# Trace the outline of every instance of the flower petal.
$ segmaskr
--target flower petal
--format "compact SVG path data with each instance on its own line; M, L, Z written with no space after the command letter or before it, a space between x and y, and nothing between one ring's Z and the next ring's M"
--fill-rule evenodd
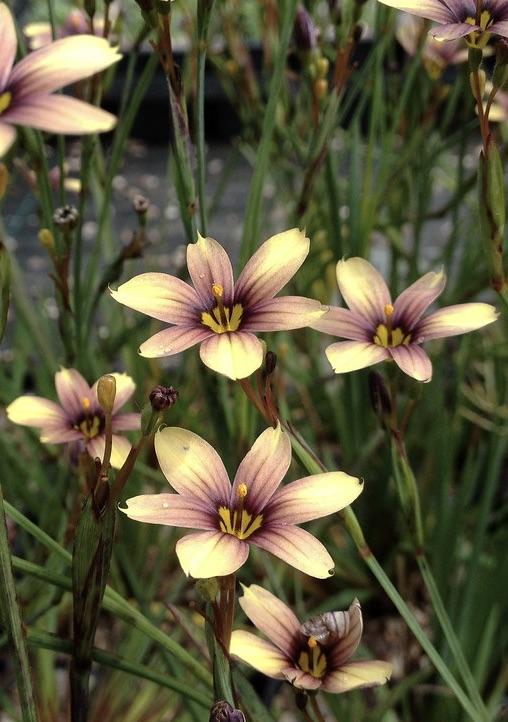
M340 292L350 309L363 317L375 326L384 320L385 316L384 310L386 305L391 303L390 293L383 278L375 268L367 260L357 257L339 261L336 268L337 279Z
M363 624L361 608L357 599L354 599L348 610L342 614L346 615L348 619L348 631L343 637L333 641L328 650L327 654L329 665L331 669L337 669L346 663L352 656L358 647L361 639L363 628Z
M215 510L221 505L228 505L230 496L231 487L228 475L221 459L213 447L200 437L192 432L178 427L166 427L156 433L154 441L156 455L161 469L167 480L176 491L186 496L193 496L206 503L211 504Z
M232 634L230 648L230 654L240 659L251 666L258 671L267 676L277 679L285 679L282 670L286 668L290 662L273 644L246 631L240 630L235 630Z
M142 522L194 529L217 530L217 524L207 505L194 497L184 496L177 494L162 493L164 494L150 494L140 495L126 500L126 508L120 508L129 518Z
M446 276L443 271L437 273L433 272L427 273L406 289L398 296L393 305L392 328L396 328L401 326L406 333L410 332L415 326L425 311L430 305L444 290L446 283Z
M116 469L120 469L124 464L131 449L131 444L125 437L113 434L112 439L112 448L110 462L111 466ZM102 461L104 457L105 445L105 439L104 434L93 438L87 441L86 446L88 452L93 459L98 458Z
M508 23L507 19L502 21L496 22L489 26L488 31L490 33L507 38L508 38Z
M233 271L229 257L224 248L215 240L209 237L205 238L198 234L198 242L187 245L187 266L194 286L200 299L203 310L211 308L215 302L212 286L217 285L222 287L223 294L222 298L224 305L229 306L233 301Z
M443 23L449 23L456 19L453 14L444 3L439 0L379 0L385 5L417 15L421 17Z
M83 415L84 411L92 411L98 407L98 403L96 394L90 387L81 374L76 370L72 368L63 368L55 374L55 384L58 397L63 408L69 417L76 419Z
M363 490L363 482L359 479L342 472L329 472L311 476L297 480L285 486L274 494L266 509L266 524L297 524L323 517L336 512L351 504Z
M0 159L7 153L11 146L14 142L16 138L16 133L15 129L8 124L0 121Z
M263 359L263 348L261 343L252 333L238 331L219 334L214 334L202 343L200 349L200 356L204 364L213 370L234 380L248 377L261 366Z
M302 689L315 690L322 686L322 679L305 672L299 668L295 667L289 667L284 670L284 677L295 687Z
M250 539L251 543L278 557L287 563L312 577L321 578L328 578L333 572L334 565L333 560L323 545L316 538L306 531L296 526L277 526L273 525L268 528L262 528L253 534Z
M311 325L312 328L318 331L342 338L361 341L371 341L375 332L373 325L362 316L347 309L336 307L330 307L327 313Z
M427 354L421 347L416 344L402 345L388 349L393 359L404 373L417 380L423 382L430 382L432 375L432 364Z
M118 409L122 407L132 396L136 388L136 383L127 373L114 373L110 374L115 378L116 384L116 392L112 415L117 413ZM132 428L138 428L137 426Z
M322 306L320 302L302 297L294 296L283 296L285 297L274 298L258 303L254 308L250 309L246 322L242 324L242 329L246 331L263 332L298 329L311 325L320 319L327 311L327 307Z
M66 415L63 409L55 403L47 399L35 396L26 395L17 398L5 409L8 417L12 422L26 426L32 426L43 429L47 426L49 427L58 425L64 428L68 428L69 423Z
M110 290L111 296L120 303L162 321L171 324L192 325L199 320L200 308L200 301L196 292L191 286L180 279L165 273L145 273L134 277L122 285L116 290Z
M54 444L67 443L78 441L83 439L83 433L73 428L66 427L62 425L57 425L49 427L45 427L41 429L40 440L43 443L50 443Z
M468 303L455 305L443 308L423 319L418 325L414 332L414 336L419 342L444 337L458 335L476 330L497 320L498 314L492 305L483 303Z
M229 534L225 534L220 531L205 531L184 536L176 545L176 553L185 575L195 578L206 578L229 575L238 570L247 559L249 551L248 544Z
M276 428L267 428L257 439L240 464L235 477L231 494L231 505L236 504L239 484L245 484L247 488L246 506L251 514L258 514L266 505L280 484L288 470L291 462L291 443L288 435L278 423Z
M192 326L173 326L165 329L157 333L140 345L139 352L143 357L152 358L173 355L181 352L209 338L213 335L213 331L204 327Z
M119 61L121 57L117 50L111 47L106 40L90 35L79 35L55 41L46 46L27 55L16 65L11 74L9 84L16 92L17 97L21 96L46 94L82 79L86 78L102 70Z
M38 129L52 133L73 134L83 134L109 131L115 126L117 119L110 113L77 99L62 95L42 95L30 95L15 101L3 114L3 119L8 122Z
M235 286L235 300L247 306L251 306L260 302L271 298L286 285L298 270L307 256L310 248L310 241L303 231L293 227L293 229L277 234L264 242L247 263L240 275Z
M290 608L271 593L257 585L253 584L249 587L242 585L244 595L238 602L251 622L271 640L286 657L286 659L291 659L294 651L295 641L301 637L299 620Z
M329 673L324 677L322 688L328 692L337 693L341 693L355 688L366 687L384 684L390 679L392 672L392 667L389 663L378 660L370 660L355 662L344 665L339 669Z
M0 93L4 90L13 66L16 54L17 46L16 32L11 13L5 4L1 2L0 7Z
M140 429L141 425L141 415L138 413L129 413L125 414L118 414L112 417L112 425L113 431L119 431L136 430Z
M456 23L448 23L442 26L436 28L432 28L430 32L433 38L440 41L453 40L466 36L472 32L482 30L479 26L461 22Z
M338 342L327 347L325 351L327 357L335 373L343 373L358 370L391 358L387 349L370 342L350 341L343 342Z

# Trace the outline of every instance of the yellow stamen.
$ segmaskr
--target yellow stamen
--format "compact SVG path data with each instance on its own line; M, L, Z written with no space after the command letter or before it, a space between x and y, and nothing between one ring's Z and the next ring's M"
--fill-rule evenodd
M394 309L394 308L392 304L386 304L384 307L384 312L387 319L391 317L393 315Z
M208 327L216 333L221 334L227 332L233 332L239 329L243 313L243 307L239 304L235 304L232 309L223 305L221 300L218 298L216 307L209 312L202 312L201 317L202 324Z
M219 523L220 528L223 532L234 536L241 540L244 540L251 536L253 532L262 527L263 515L259 514L255 518L245 509L232 510L226 507L219 507L218 512L220 518Z
M482 10L478 19L469 15L464 22L473 26L479 25L482 31L474 31L468 34L465 38L466 42L472 47L484 48L489 40L490 33L486 32L488 27L492 24L494 19L488 10Z
M212 292L217 301L220 299L222 299L224 291L223 287L219 284L213 284L212 287Z
M12 94L8 91L5 92L1 94L0 95L0 115L6 110L8 109L11 103L12 99Z
M316 647L317 647L318 643L316 639L315 638L311 636L308 640L307 643L308 647L312 649Z
M316 639L312 636L306 641L311 653L304 651L301 652L298 659L298 665L302 671L312 675L316 678L320 678L324 676L327 666L327 662L326 657Z
M411 341L411 334L405 334L403 330L399 327L392 329L388 326L384 324L378 324L373 340L376 345L381 346L385 348L394 347L401 345L409 345Z
M88 397L82 397L82 405L84 410L87 411L90 409L91 403Z
M238 496L242 499L246 497L248 492L248 488L246 484L245 483L241 483L238 487L237 492Z
M94 438L99 434L100 430L100 419L95 415L92 419L89 418L82 421L78 426L78 430L82 432L84 436L90 439Z

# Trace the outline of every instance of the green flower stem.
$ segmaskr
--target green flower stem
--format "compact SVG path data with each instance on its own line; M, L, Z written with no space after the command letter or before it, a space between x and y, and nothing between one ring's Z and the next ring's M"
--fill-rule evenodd
M208 686L212 684L211 674L200 663L176 642L148 620L143 614L133 607L118 593L110 587L106 586L103 603L104 608L130 624L164 648L191 671L199 680ZM45 532L38 527L10 504L5 501L5 510L11 519L17 523L47 548L52 551L70 567L72 559L71 554L61 546ZM62 577L60 586L70 589L70 580ZM58 577L53 573L51 578L45 577L49 581L54 582ZM38 573L40 578L40 573L45 572L44 568L39 568ZM28 567L24 570L28 572Z
M474 722L485 719L478 717L478 710L464 691L437 650L433 645L409 608L367 545L361 526L354 512L350 507L346 507L340 514L362 558L398 611L440 675L454 694L465 711ZM328 470L307 447L301 442L291 427L287 426L291 436L291 442L294 450L303 465L310 474L318 474Z
M0 485L0 617L3 625L6 629L14 650L14 660L23 722L37 722L38 718L34 695L29 661L23 625L16 596L16 591L12 569L1 484Z
M198 4L197 25L197 69L195 114L196 120L196 144L197 166L197 187L199 207L200 231L204 237L207 233L207 203L205 187L206 179L205 134L205 116L204 109L205 87L205 73L208 31L212 9L215 0L200 0Z
M212 703L212 698L193 688L193 686L167 675L161 674L144 665L123 659L99 649L95 648L92 651L92 658L96 663L134 675L139 678L144 678L166 688L170 689L195 702L205 709L209 709ZM70 655L72 651L71 643L54 635L32 629L27 632L27 640L29 645Z
M273 136L276 122L276 113L281 93L287 54L298 0L286 0L286 3L280 3L281 20L279 46L277 50L269 91L269 95L262 126L261 140L258 148L256 164L250 187L245 216L239 264L242 268L255 249L259 240L262 221L261 207L263 186L268 169Z

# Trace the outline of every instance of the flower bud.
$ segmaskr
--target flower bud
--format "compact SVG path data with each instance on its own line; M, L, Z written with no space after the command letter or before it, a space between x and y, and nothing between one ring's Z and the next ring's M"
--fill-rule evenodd
M483 70L478 70L478 77L480 89L480 96L482 99L485 92L486 75ZM474 73L470 73L469 78L471 90L474 97L476 97L476 81Z
M55 250L55 243L53 235L49 229L43 227L38 234L38 238L42 246L51 253Z
M371 404L375 414L383 424L391 416L392 410L392 405L389 393L382 375L376 371L371 371L368 376L368 381Z
M0 162L0 200L2 200L5 194L7 187L9 179L9 174L6 165Z
M157 0L156 4L157 12L161 15L168 15L171 11L171 2L174 0Z
M99 403L105 413L112 413L116 394L116 378L112 375L104 375L98 380L97 387L97 395Z
M301 4L297 9L295 17L294 28L294 35L297 49L301 51L308 52L312 50L316 45L316 41L317 31L312 19L306 9Z
M63 231L69 231L75 228L79 217L79 213L76 207L71 205L66 205L56 209L53 215L53 219L58 228Z
M96 4L95 0L84 0L84 7L85 11L90 18L93 18L95 14L96 10Z
M152 409L159 412L168 408L175 404L178 399L179 395L178 391L173 386L167 387L161 385L156 387L150 392L149 397Z
M318 78L326 78L328 74L329 68L329 62L327 58L323 57L318 57L315 62L316 68L316 74Z
M210 710L209 722L245 722L245 716L240 710L233 708L227 701L217 701Z
M504 88L508 80L508 44L505 39L501 38L496 45L496 62L492 77L492 83L495 88Z
M320 100L324 98L328 91L328 80L320 78L316 80L313 85L314 91L316 98Z
M277 363L277 355L271 351L267 351L265 358L265 371L266 375L270 375L274 373Z
M482 61L483 53L481 49L477 47L472 47L470 46L468 50L468 59L469 69L472 71L478 70L480 66Z

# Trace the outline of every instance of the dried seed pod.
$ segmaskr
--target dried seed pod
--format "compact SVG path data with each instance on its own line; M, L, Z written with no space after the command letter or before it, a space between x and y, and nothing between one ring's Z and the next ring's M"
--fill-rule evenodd
M301 625L300 629L305 636L313 637L317 642L325 643L335 639L340 639L344 637L348 634L350 627L350 617L348 612L340 611L335 612L327 612L311 618Z

